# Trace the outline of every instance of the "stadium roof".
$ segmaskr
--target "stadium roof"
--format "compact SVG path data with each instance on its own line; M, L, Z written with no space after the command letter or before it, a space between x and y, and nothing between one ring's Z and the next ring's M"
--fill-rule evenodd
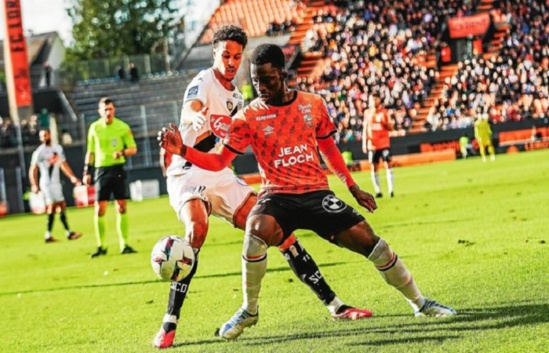
M27 45L27 53L29 65L33 63L47 43L52 43L56 40L60 40L59 34L56 32L48 32L40 34L35 34L26 37ZM4 40L0 40L0 43L2 50L0 50L0 64L4 64L4 52L3 50Z

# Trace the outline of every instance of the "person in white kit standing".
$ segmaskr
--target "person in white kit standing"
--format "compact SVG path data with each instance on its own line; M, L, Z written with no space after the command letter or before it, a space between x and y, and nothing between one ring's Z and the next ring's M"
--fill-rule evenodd
M47 229L45 233L45 242L49 243L58 241L51 234L54 222L55 213L58 208L60 213L60 218L65 228L67 239L72 240L80 238L83 233L71 231L68 222L66 214L66 202L63 193L63 189L60 176L60 169L66 175L75 186L81 185L81 181L75 176L65 158L64 151L60 145L52 143L49 129L42 129L39 133L39 137L42 144L33 152L29 172L29 176L31 187L31 191L35 193L41 192L45 196L47 219ZM38 183L38 171L40 171L40 178Z
M157 348L172 347L181 310L191 281L196 272L199 252L206 238L209 226L208 218L211 213L229 222L236 228L244 229L249 212L256 203L257 195L253 189L242 180L236 177L234 173L228 166L219 172L208 171L195 166L178 155L173 155L170 165L166 169L168 191L170 203L186 230L185 237L194 249L197 258L190 274L182 280L171 284L168 306L164 316L162 325L153 342ZM224 26L215 33L213 39L213 49L214 63L212 67L199 73L186 88L179 127L184 143L204 152L214 152L219 146L221 141L226 135L233 116L243 108L243 96L232 82L239 68L247 41L247 35L241 28L234 26ZM369 310L356 308L344 304L329 287L312 258L292 234L284 243L280 244L279 249L298 278L312 289L320 300L326 305L333 319L361 319L373 315Z

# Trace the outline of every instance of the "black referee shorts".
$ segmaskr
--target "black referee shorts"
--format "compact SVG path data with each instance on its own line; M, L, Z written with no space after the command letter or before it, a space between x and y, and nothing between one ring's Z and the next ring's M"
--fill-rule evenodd
M128 187L126 181L127 175L122 165L118 165L116 166L96 168L94 180L96 201L111 201L111 196L116 200L124 200L129 198Z

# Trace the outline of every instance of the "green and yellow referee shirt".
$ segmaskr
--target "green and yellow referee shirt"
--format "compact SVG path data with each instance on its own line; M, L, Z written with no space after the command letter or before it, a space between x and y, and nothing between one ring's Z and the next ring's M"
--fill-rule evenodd
M91 124L88 131L87 142L88 153L94 153L94 168L109 167L124 164L127 159L123 156L117 159L114 158L114 154L128 148L136 147L136 143L129 125L121 120L113 117L112 123L107 125L104 119L99 119Z

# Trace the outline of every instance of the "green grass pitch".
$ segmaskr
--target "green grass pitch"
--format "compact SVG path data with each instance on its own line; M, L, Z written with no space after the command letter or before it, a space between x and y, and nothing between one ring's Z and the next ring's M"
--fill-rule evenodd
M549 214L549 150L511 155L500 155L495 162L482 163L479 158L395 169L395 198L382 198L374 215L363 212L378 234L384 237L412 272L424 294L454 307L460 315L450 319L414 318L410 307L397 291L386 285L370 263L362 257L331 245L310 232L300 230L297 235L315 259L334 290L348 304L372 309L373 318L351 322L334 322L313 293L298 281L276 249L269 249L269 264L260 299L260 322L232 343L214 337L214 330L232 315L241 303L240 257L242 232L215 218L211 218L210 233L200 255L200 265L183 310L173 352L549 352ZM83 238L70 242L64 239L60 220L56 219L55 236L63 240L54 244L43 244L46 216L23 215L0 218L0 352L153 352L152 340L160 325L167 301L169 283L157 280L149 263L150 251L156 240L167 234L184 234L170 206L164 198L129 204L130 244L138 250L139 254L119 255L113 208L110 204L107 214L109 254L93 260L88 256L95 247L91 208L68 210L68 219L73 228L85 234ZM338 180L330 176L330 183L338 195L352 205L356 203ZM372 190L369 172L353 174L363 189ZM385 190L385 179L383 170L379 176Z

